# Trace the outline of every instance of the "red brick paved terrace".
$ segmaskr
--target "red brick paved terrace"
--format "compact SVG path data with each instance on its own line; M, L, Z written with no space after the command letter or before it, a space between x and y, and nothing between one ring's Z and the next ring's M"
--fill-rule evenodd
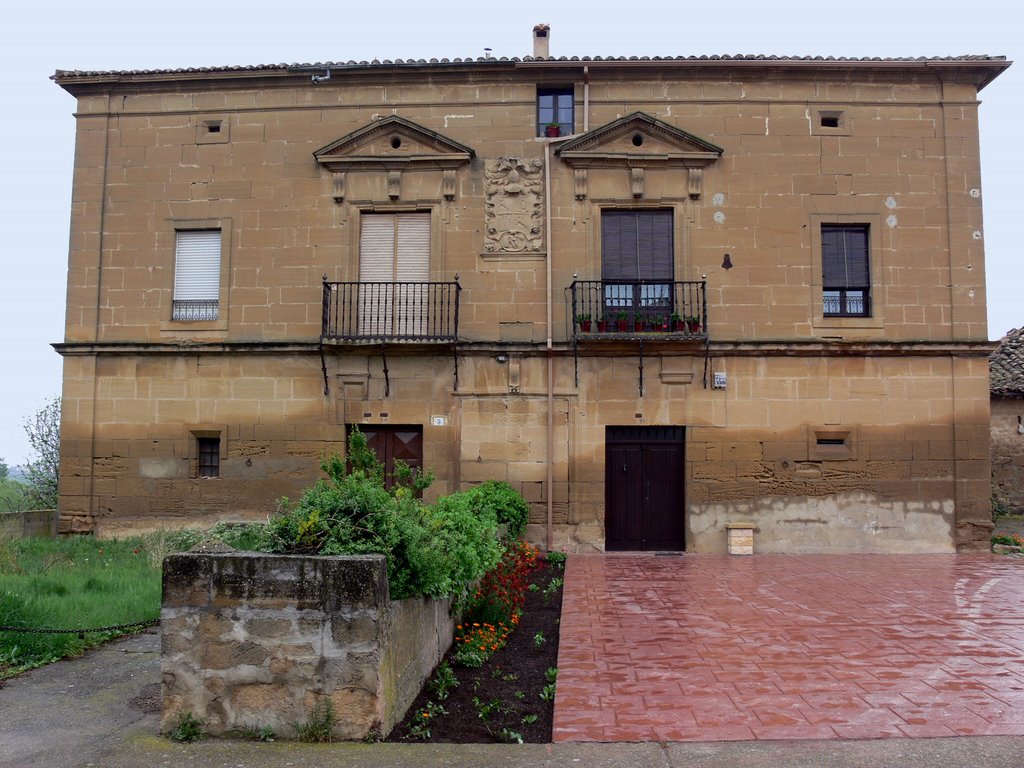
M950 555L757 555L750 557L695 555L668 556L605 554L570 556L567 566L560 635L559 670L554 720L554 741L693 741L921 737L964 735L1024 735L1024 560L988 554Z

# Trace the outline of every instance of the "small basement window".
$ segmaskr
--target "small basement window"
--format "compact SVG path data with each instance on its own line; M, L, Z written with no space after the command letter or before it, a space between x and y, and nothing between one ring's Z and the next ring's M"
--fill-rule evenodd
M198 477L203 478L214 478L219 477L220 443L220 437L197 437Z
M810 460L814 461L837 460L850 460L855 459L854 444L854 430L847 428L824 427L810 430L808 451Z

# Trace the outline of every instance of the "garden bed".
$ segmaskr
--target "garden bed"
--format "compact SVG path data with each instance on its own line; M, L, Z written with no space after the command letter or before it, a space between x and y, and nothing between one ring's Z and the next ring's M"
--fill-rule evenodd
M554 687L551 678L557 671L562 568L541 563L530 575L531 588L526 592L526 602L520 620L504 646L493 654L480 668L458 667L453 660L455 647L438 668L449 667L457 682L442 699L436 683L445 676L434 672L400 724L395 727L386 741L423 741L443 743L477 743L510 742L551 743L554 700Z

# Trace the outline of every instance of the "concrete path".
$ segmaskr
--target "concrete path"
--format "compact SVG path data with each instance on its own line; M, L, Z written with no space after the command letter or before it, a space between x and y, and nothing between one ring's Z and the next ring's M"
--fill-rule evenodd
M560 636L559 672L554 721L554 741L641 742L814 739L859 739L1024 734L1024 560L986 554L969 555L724 556L702 555L663 556L606 554L570 557L567 568Z

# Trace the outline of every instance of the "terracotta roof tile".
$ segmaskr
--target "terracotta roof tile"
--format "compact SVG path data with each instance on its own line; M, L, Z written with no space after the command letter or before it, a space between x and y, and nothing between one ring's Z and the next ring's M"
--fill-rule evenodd
M989 357L990 375L990 390L992 395L1013 396L1024 396L1024 328L1010 330Z
M182 68L167 69L106 71L57 70L53 78L63 80L86 77L246 72L387 67L417 67L437 65L491 65L503 63L530 63L535 62L568 63L606 62L619 63L640 62L691 63L704 62L756 62L846 64L851 63L947 63L958 64L1006 62L1006 56L970 55L939 57L873 57L793 56L757 54L737 54L732 55L670 56L600 56L535 58L531 56L521 57L501 57L408 59L356 60L330 62Z

